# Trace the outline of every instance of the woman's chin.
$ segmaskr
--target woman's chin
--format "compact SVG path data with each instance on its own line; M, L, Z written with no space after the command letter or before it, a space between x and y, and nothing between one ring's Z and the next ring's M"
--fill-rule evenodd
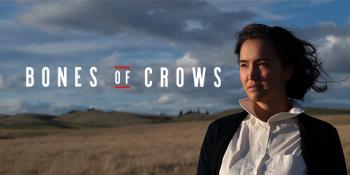
M261 94L255 93L251 93L253 94L249 94L247 95L249 100L253 102L259 102L266 101L263 99L265 99L263 95Z

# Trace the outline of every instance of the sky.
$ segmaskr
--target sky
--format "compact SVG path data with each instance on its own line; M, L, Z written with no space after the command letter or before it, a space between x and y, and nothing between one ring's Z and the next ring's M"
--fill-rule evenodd
M0 6L0 114L33 113L60 114L73 110L82 110L92 107L107 111L124 111L153 114L176 114L181 110L198 110L213 112L239 107L238 100L246 97L239 80L239 72L234 51L236 33L244 26L250 23L261 23L273 26L281 26L293 32L296 36L308 41L316 46L318 55L323 62L323 66L333 80L329 85L329 90L321 94L311 91L306 95L305 100L299 102L305 106L335 108L350 108L350 11L350 1L314 0L309 1L295 0L235 1L221 0L56 0L2 0ZM113 65L130 65L130 89L115 89ZM191 67L207 67L205 86L201 88L193 87ZM68 67L68 87L57 87L57 67ZM25 70L29 66L35 69L35 85L31 89L25 86L26 75ZM159 87L160 67L166 67L169 71L169 87ZM50 87L44 87L40 84L41 78L41 69L46 66L50 68ZM92 66L97 67L98 86L93 88L87 85L90 79L89 70ZM177 67L185 68L184 87L180 88L175 85ZM150 77L154 84L150 89L144 86L144 71L145 67L151 67L153 72ZM74 70L77 66L82 67L81 74L82 87L74 87ZM217 88L212 85L215 79L213 72L215 66L222 69L220 74L222 82L221 87Z

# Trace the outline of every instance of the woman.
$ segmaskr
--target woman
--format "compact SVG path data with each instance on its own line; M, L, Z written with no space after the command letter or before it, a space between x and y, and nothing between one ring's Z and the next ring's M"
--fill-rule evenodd
M240 100L240 105L245 111L218 119L209 125L201 149L198 165L197 175L274 174L278 175L289 174L335 174L339 175L346 174L346 167L342 149L338 134L335 128L326 122L316 119L304 113L303 109L294 99L303 100L306 92L311 89L317 92L322 92L327 89L327 85L321 86L317 80L323 71L320 62L316 56L316 49L309 43L299 39L286 29L279 27L271 27L261 24L249 24L239 33L235 51L238 56L241 83L248 97Z

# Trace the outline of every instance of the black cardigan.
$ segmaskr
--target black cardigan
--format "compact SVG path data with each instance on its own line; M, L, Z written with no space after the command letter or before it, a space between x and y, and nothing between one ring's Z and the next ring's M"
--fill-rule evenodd
M323 174L332 175L346 175L347 173L345 161L339 137L336 129L328 123L310 116L304 113L302 113L297 116L300 133L302 154L306 164L308 173L310 175L319 175ZM201 148L197 170L197 175L218 175L221 165L223 157L230 141L243 120L247 115L249 114L245 111L218 119L210 124L207 131Z

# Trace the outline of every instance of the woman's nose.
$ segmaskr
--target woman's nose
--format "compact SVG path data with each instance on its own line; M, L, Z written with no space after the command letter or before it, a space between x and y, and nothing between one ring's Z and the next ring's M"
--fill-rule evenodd
M250 66L250 68L248 78L250 80L259 80L259 76L260 78L259 74L259 70L257 66Z

